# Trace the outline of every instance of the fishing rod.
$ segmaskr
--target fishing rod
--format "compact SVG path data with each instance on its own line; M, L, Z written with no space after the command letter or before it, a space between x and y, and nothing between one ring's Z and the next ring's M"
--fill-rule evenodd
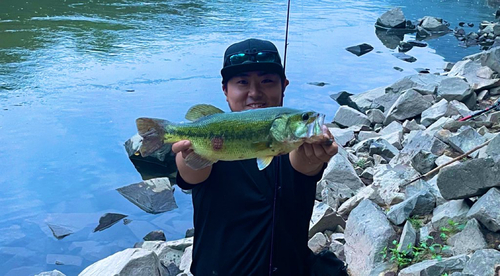
M499 110L500 110L500 98L498 98L496 102L492 105L482 110L476 112L470 115L464 117L458 120L459 121L466 121L472 118L476 117L489 111L494 109Z
M287 19L286 23L285 40L284 57L283 71L285 72L286 64L287 50L288 42L289 24L290 8L291 4L291 0L288 0L287 9Z

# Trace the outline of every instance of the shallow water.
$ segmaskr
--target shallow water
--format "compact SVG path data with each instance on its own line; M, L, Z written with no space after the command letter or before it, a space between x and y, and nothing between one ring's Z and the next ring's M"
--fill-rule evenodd
M286 1L148 1L116 0L102 1L50 0L28 1L1 0L0 5L0 170L0 275L32 275L42 271L56 269L73 276L93 262L133 245L151 230L162 229L169 240L181 238L192 223L190 197L176 191L178 209L159 215L147 214L118 194L115 189L142 180L127 157L123 144L135 131L135 118L142 116L160 117L176 121L182 120L186 110L195 103L211 103L228 111L220 86L220 72L223 51L229 44L250 37L269 39L276 43L283 55L286 17ZM376 35L373 25L379 15L393 7L401 6L407 19L413 20L428 15L442 17L451 23L452 29L461 21L473 23L477 26L465 31L475 31L481 20L493 20L494 9L482 1L320 1L292 1L289 43L287 57L287 75L291 82L286 92L285 106L321 111L331 121L337 106L328 95L342 90L357 93L392 83L404 76L415 73L415 67L429 68L433 72L441 72L444 61L455 61L479 51L478 47L462 48L451 34L429 41L429 47L413 49L407 53L419 59L414 63L407 63L392 56L395 50L386 48ZM133 222L127 225L120 223L98 233L92 232L102 214L108 212L126 213ZM46 223L62 225L72 229L75 233L61 240L55 240ZM358 57L348 52L344 48L365 42L376 48L366 55ZM327 82L324 87L312 86L308 82ZM415 38L412 34L404 36L406 40ZM66 265L54 265L56 259ZM394 70L395 66L403 68L402 72Z

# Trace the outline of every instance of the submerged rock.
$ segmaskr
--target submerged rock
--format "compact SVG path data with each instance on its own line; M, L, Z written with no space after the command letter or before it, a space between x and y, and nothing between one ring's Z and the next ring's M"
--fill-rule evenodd
M177 208L174 196L174 190L172 187L168 178L158 178L122 187L117 189L119 193L141 209L149 213L156 214L166 212Z
M65 237L70 235L73 234L73 231L63 226L55 225L51 224L47 224L50 229L52 232L53 236L59 240L64 238Z
M363 43L358 45L347 47L346 50L358 56L361 56L373 50L374 48L370 45L366 43Z
M128 216L126 215L115 213L106 213L106 214L102 216L99 220L99 225L95 228L93 232L101 231L106 229L110 227L118 222L122 219Z

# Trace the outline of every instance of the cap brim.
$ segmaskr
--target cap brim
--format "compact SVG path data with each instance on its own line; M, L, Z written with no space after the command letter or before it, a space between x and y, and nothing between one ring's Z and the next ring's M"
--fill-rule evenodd
M233 77L239 74L244 72L257 71L261 71L278 74L282 79L282 80L286 79L283 69L282 65L272 62L255 62L251 63L234 65L227 66L221 70L221 74L223 78L223 82L226 82Z

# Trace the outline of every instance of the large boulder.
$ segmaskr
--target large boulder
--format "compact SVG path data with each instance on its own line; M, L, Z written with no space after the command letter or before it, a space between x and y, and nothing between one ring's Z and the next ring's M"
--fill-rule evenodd
M474 204L469 211L467 215L469 217L475 218L479 221L487 228L491 231L494 232L500 231L500 190L496 188L492 188L478 200Z
M409 89L404 92L391 107L387 113L387 117L383 124L387 125L393 121L396 120L402 121L406 119L412 118L421 114L425 110L431 106L431 103L424 98L420 93L413 89Z
M453 199L469 198L470 197L484 194L489 188L496 187L500 187L500 163L496 162L490 158L485 159L472 159L451 167L444 167L440 172L437 179L437 184L443 197L448 200ZM457 181L458 178L461 181Z
M352 211L347 222L345 230L345 255L349 271L351 275L377 275L382 272L393 269L393 264L384 261L383 257L380 253L390 242L395 239L396 234L381 208L369 200L365 199Z
M492 249L484 249L475 252L467 262L462 272L466 275L496 276L498 276L497 271L495 271L496 267L500 264L500 251Z
M459 77L447 77L441 81L438 87L436 92L439 98L443 98L449 101L455 100L463 102L473 93L473 89L471 88L470 84L463 79Z
M387 28L404 28L406 25L406 20L403 13L402 9L399 7L390 10L381 15L377 20L377 21L376 25Z
M113 275L122 276L143 275L160 276L161 269L159 260L156 254L152 251L146 249L136 248L129 248L114 254L91 265L83 270L79 275L80 276Z
M344 127L348 127L356 125L363 125L370 126L371 122L369 120L366 115L350 107L346 106L341 106L337 111L334 117L333 122L339 125Z

